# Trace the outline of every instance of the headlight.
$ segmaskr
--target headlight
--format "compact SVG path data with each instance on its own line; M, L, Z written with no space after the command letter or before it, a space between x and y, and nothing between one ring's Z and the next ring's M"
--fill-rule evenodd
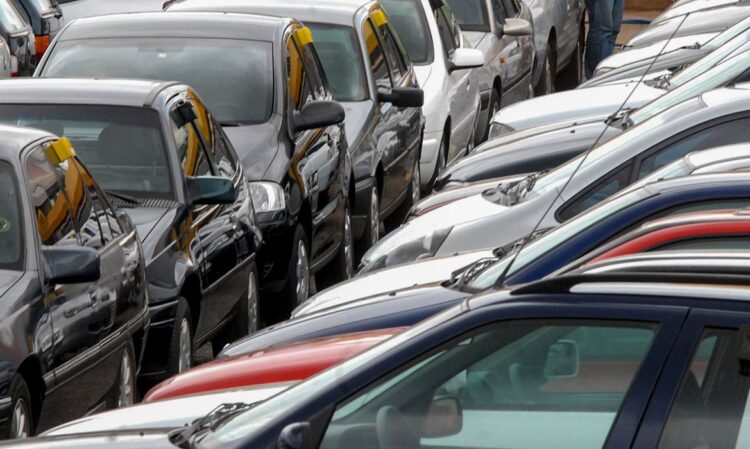
M515 132L515 129L507 125L499 123L493 122L490 125L488 133L488 140L496 138Z
M593 78L604 75L605 74L614 70L616 68L612 67L600 67L596 69L595 70L593 74Z
M362 259L362 268L360 273L365 273L400 264L434 256L449 234L452 227L445 228L426 233L421 233L422 228L410 229L408 224L393 232L370 249Z
M248 186L253 202L256 213L265 212L271 212L285 209L285 195L282 187L278 184L271 182L249 182Z

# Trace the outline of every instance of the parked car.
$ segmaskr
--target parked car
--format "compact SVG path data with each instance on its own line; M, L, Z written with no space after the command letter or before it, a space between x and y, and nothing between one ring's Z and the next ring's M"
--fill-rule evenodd
M712 275L725 276L727 281L733 276L747 277L747 265L750 261L750 255L746 251L736 250L713 250L695 251L680 250L674 251L659 251L615 257L600 261L593 262L570 272L571 276L581 273L600 274L635 273L691 273L703 275Z
M245 0L225 1L185 1L176 3L167 10L232 12L294 17L310 26L322 66L329 80L334 98L346 109L345 127L349 144L353 185L349 194L353 234L360 256L379 240L384 221L392 216L400 223L406 210L418 200L420 192L419 155L424 126L420 107L423 100L410 59L401 45L393 27L378 4L370 0L329 2L312 10L308 0L251 1Z
M670 6L665 9L660 14L650 21L651 24L659 23L668 19L686 14L709 9L719 8L738 3L740 0L702 0L698 1L691 1L681 4L676 4L679 2L675 2Z
M626 131L682 102L721 86L743 86L750 78L750 52L744 52L694 77L694 70L699 71L702 67L692 66L670 80L681 85L636 110L625 110L606 120L583 121L570 124L555 124L512 133L487 143L468 156L445 171L436 184L439 189L463 185L470 182L552 168L589 149L597 142L602 143L622 134ZM714 146L723 144L718 140ZM690 79L683 82L683 76Z
M257 405L218 412L172 436L157 432L80 435L38 440L39 448L70 447L86 444L90 447L168 447L173 443L200 441L201 447L263 447L275 444L293 448L313 447L312 435L318 435L323 447L336 446L344 436L350 444L387 446L420 441L460 448L477 447L488 441L506 447L558 447L563 439L571 447L600 445L612 434L629 441L648 441L665 449L691 446L698 440L719 447L723 441L734 446L743 436L738 433L714 432L717 413L736 430L741 425L748 388L739 365L744 367L745 353L737 350L746 336L747 283L726 287L714 276L704 276L708 285L694 285L696 276L671 275L666 282L655 283L652 276L635 274L615 276L585 276L534 285L512 293L502 292L469 300L468 307L459 305L338 366L293 387ZM692 419L682 419L688 410ZM601 419L592 425L591 416Z
M0 35L8 44L11 54L15 58L16 70L16 76L27 76L32 74L36 66L37 60L35 46L35 41L33 29L16 7L13 0L0 0Z
M49 129L68 136L77 147L80 155L113 203L126 211L136 225L145 251L150 317L149 338L140 375L145 382L183 371L191 366L194 349L211 340L217 350L228 342L257 330L259 321L256 255L260 239L243 169L228 139L195 92L186 85L172 82L78 79L30 79L0 82L0 122Z
M477 69L481 103L481 108L475 133L475 144L479 144L487 138L488 125L495 113L503 107L531 97L534 94L532 80L534 62L536 55L534 45L531 10L523 3L517 0L447 0L464 35L474 47L483 52L485 64Z
M413 63L419 84L425 94L423 109L425 124L420 161L420 170L423 192L429 192L437 176L450 161L457 159L473 148L480 104L478 74L474 69L484 65L484 59L481 51L474 49L459 27L449 6L441 0L380 0Z
M17 74L17 60L14 60L10 52L9 46L5 40L0 36L0 78L8 78Z
M67 23L81 18L104 15L134 12L161 11L167 0L130 0L126 1L114 0L57 0L57 1Z
M24 18L31 26L35 35L34 40L35 52L37 60L41 58L58 32L62 28L63 22L63 13L59 6L55 0L12 0Z
M2 359L0 425L1 438L22 438L95 410L133 404L135 397L135 376L141 364L148 317L144 256L133 226L127 217L115 211L67 139L37 130L0 126L0 294L2 298Z
M310 29L293 19L222 13L161 12L122 14L81 19L65 26L35 74L42 77L110 77L182 81L195 88L226 133L242 162L265 243L258 257L263 297L268 298L265 319L270 322L283 318L309 295L311 277L320 272L334 279L347 278L353 271L350 204L351 166L343 124L345 112L332 98L325 75L319 64Z

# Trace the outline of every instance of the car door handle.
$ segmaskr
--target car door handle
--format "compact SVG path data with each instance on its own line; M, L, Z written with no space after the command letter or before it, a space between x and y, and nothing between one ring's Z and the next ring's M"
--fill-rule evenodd
M88 293L89 293L91 307L94 308L97 306L98 299L97 290L98 290L96 286L93 286L88 289Z

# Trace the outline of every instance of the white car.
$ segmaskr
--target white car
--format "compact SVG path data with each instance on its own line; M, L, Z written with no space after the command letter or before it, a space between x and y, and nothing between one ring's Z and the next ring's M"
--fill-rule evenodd
M426 119L420 163L421 183L424 190L428 190L438 174L447 163L462 156L473 146L476 121L480 105L478 78L477 72L470 69L484 66L484 58L481 51L474 49L462 33L449 7L440 0L381 0L380 4L384 7L413 63L419 84L424 92L423 113Z
M14 65L14 58L11 54L9 47L5 40L0 36L0 78L7 78L13 76L17 71L17 61Z

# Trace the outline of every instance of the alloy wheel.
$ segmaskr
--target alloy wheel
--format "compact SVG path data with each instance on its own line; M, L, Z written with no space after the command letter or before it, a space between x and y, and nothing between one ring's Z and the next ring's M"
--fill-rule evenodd
M126 349L123 353L120 368L120 381L118 387L118 399L117 406L122 407L131 406L134 402L134 383L132 369L132 362L129 350Z
M297 246L297 258L295 271L297 278L296 295L297 293L297 304L301 304L308 298L310 283L309 265L306 247L303 241L299 239Z
M183 318L180 323L179 344L178 373L182 373L191 367L192 363L192 339L190 325L187 318Z
M17 439L28 438L30 435L30 429L29 410L28 406L23 398L22 398L17 401L13 410L11 426L11 432L10 434L12 438Z
M250 273L248 284L247 306L248 322L247 336L258 330L258 319L257 282L255 270Z
M379 240L380 236L380 215L379 217L380 210L379 199L377 189L377 187L373 187L371 195L370 214L370 239L371 237L370 245L371 247L375 245Z

